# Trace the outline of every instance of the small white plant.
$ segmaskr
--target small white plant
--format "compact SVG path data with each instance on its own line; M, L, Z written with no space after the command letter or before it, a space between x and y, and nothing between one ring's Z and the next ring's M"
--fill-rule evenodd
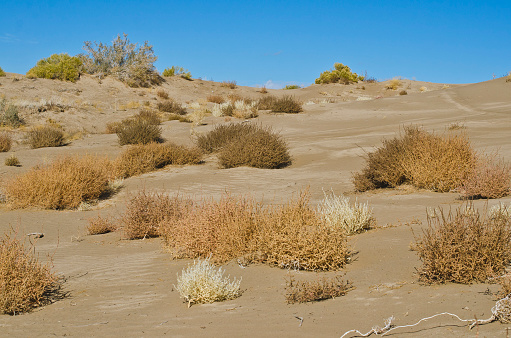
M212 111L212 115L216 117L220 117L224 115L223 114L224 109L230 104L227 102L225 102L220 104L214 103L213 106Z
M181 276L177 276L177 286L174 286L180 294L188 303L188 308L194 303L212 303L218 301L223 301L238 298L241 294L240 287L241 279L237 280L235 279L231 282L228 277L223 277L225 271L220 268L217 269L214 265L210 263L210 258L194 261L194 265L189 265L187 269L183 269Z
M322 202L318 205L318 211L324 218L327 225L334 227L342 227L346 232L349 235L355 234L371 228L375 220L372 214L372 209L369 208L368 203L359 203L356 201L352 206L350 203L350 199L342 195L337 197L332 191L329 195L325 193L325 197Z

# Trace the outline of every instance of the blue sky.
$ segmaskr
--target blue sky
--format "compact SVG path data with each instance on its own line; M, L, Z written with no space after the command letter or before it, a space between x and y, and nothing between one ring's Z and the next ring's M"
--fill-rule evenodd
M466 83L486 81L494 76L501 77L511 70L511 1L254 1L132 1L128 0L118 1L23 1L1 0L0 5L0 67L6 71L24 74L41 59L56 53L81 54L84 41L111 42L118 34L127 33L130 41L142 43L147 40L153 47L158 59L155 65L159 71L176 64L189 70L193 77L217 81L237 81L238 85L278 87L288 84L310 85L324 70L332 68L336 61L350 66L353 71L383 80L399 76L410 79L443 83Z

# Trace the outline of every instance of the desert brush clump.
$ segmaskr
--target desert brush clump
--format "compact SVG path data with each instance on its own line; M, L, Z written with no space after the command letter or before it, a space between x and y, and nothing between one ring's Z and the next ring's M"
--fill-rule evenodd
M76 82L80 76L82 65L82 60L78 57L70 56L66 53L61 54L54 54L47 58L38 61L35 67L31 68L27 73L27 77L32 78L38 78L55 79Z
M511 193L511 165L498 158L496 153L492 155L479 156L475 167L463 183L459 190L464 198L473 199L481 198L492 199L504 197Z
M259 168L272 169L285 167L291 163L291 159L286 142L282 138L279 134L275 132L269 127L263 127L255 124L245 123L230 123L216 126L213 130L205 134L199 134L196 140L197 146L206 153L219 152L219 158L221 165L225 168L231 168L241 166L249 166Z
M488 210L488 214L489 218L493 219L502 218L511 218L511 205L510 203L507 207L504 203L500 203L496 205L495 205Z
M126 34L118 35L116 39L112 41L112 45L108 45L101 43L86 41L83 48L87 53L78 55L83 64L82 70L86 73L102 77L110 75L115 77L126 84L131 87L148 87L161 84L163 80L159 75L154 66L157 56L154 55L153 47L146 41L140 46L136 43L131 43Z
M259 110L272 110L273 105L277 99L275 96L271 95L267 95L259 99L257 104Z
M0 77L6 77L6 74L4 70L0 67Z
M60 288L60 284L58 278L52 270L52 265L51 261L43 265L34 254L32 246L27 248L24 242L18 238L16 232L12 231L0 237L0 313L3 314L15 315L29 311L34 308L51 302L52 298L57 294Z
M296 89L300 89L301 87L298 85L287 85L283 88L286 90Z
M390 80L388 84L384 87L388 90L397 90L402 84L399 78L395 78L391 80Z
M363 204L356 201L352 204L350 202L350 198L343 196L337 196L332 192L330 193L325 193L325 197L318 205L318 212L324 219L327 225L334 227L339 227L345 230L347 235L351 235L357 233L367 230L374 226L375 222L372 212L367 203Z
M156 92L156 93L158 97L167 100L165 99L169 99L169 95L168 94L165 90L161 89Z
M156 143L140 144L130 146L119 155L114 162L115 171L117 177L125 178L141 174L159 169L171 164L175 165L198 164L202 162L202 153L197 147L187 147L168 142L162 144Z
M63 130L60 128L49 124L46 125L33 127L29 130L26 135L28 143L32 149L47 147L57 147L65 145L65 139Z
M222 96L218 95L210 95L207 97L207 101L210 102L214 103L221 104L225 102L225 100Z
M178 273L176 289L188 304L189 308L191 304L206 303L210 303L234 299L240 296L242 292L240 289L241 278L237 281L235 277L232 282L229 277L224 277L225 271L220 268L216 268L207 258L203 260L199 259L182 271L181 276Z
M4 133L0 133L0 152L6 152L10 150L12 145L12 139L9 133L3 132Z
M172 68L167 68L162 72L162 76L166 77L179 76L187 80L191 80L192 76L190 72L182 67L174 66L170 67Z
M237 87L237 82L233 80L234 81L224 81L221 83L221 87L225 87L231 89L236 89Z
M88 220L88 224L86 228L89 235L95 235L104 234L115 231L117 228L116 224L109 218L98 215L97 217L91 218Z
M0 98L0 126L5 126L14 128L18 128L23 124L23 120L19 116L19 110L17 106L9 102L4 98Z
M302 104L293 97L291 96L284 96L280 98L275 100L271 105L271 109L273 113L281 113L296 114L302 111L303 111Z
M173 217L167 217L160 225L160 230L165 246L174 258L188 258L209 257L217 263L223 263L249 253L251 240L256 226L255 214L260 206L250 199L228 195L224 195L217 201L203 197L201 200L188 204L179 218Z
M16 166L16 167L20 166L20 162L18 158L13 154L10 155L10 156L5 159L4 164L7 166Z
M166 100L162 102L158 102L157 107L159 111L178 115L184 115L187 113L186 109L182 107L182 105L178 103L171 100Z
M365 191L378 188L395 187L405 183L409 183L418 188L422 188L440 192L447 192L460 187L474 169L476 162L476 154L472 148L468 139L464 134L451 134L437 135L426 131L418 127L411 126L404 128L404 135L400 138L395 138L383 141L383 145L372 152L367 153L366 166L362 171L353 175L353 182L357 191Z
M148 109L141 109L138 113L131 117L131 119L136 120L140 120L145 121L153 125L160 125L161 123L161 119L158 113Z
M118 137L119 143L120 145L135 144L146 144L154 142L161 142L161 128L157 125L150 121L143 119L128 119L122 121L120 126L116 133Z
M511 261L511 218L497 217L492 218L481 216L477 210L470 213L465 212L459 207L454 213L449 212L446 216L441 209L435 217L428 217L428 226L423 232L421 236L415 236L415 243L413 247L423 264L417 270L420 281L429 284L451 282L460 283L485 282L488 278L492 278L502 274Z
M346 66L341 63L334 63L334 69L330 71L326 71L320 74L320 77L315 80L315 84L339 83L347 84L364 80L364 77L352 72L350 68Z
M341 276L329 277L324 277L320 279L311 281L297 281L291 276L286 282L286 293L285 297L288 304L301 303L325 300L334 298L346 295L348 291L355 289L350 281L345 281Z
M112 174L113 170L111 162L107 159L88 155L83 157L61 157L48 164L39 165L34 167L27 172L11 179L5 184L5 192L8 202L12 208L40 207L46 209L73 209L78 207L82 202L95 201L109 192L109 182L114 178Z

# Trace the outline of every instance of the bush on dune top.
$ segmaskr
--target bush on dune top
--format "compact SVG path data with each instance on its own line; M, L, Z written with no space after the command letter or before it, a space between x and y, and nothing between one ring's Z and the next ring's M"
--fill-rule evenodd
M339 83L347 84L364 80L364 77L352 72L349 67L340 63L334 63L334 69L330 71L326 71L320 74L320 77L315 80L315 84Z
M37 78L56 79L75 82L79 79L82 62L79 57L72 57L65 53L63 54L54 54L47 58L37 62L36 66L30 69L27 73L27 77L32 78Z

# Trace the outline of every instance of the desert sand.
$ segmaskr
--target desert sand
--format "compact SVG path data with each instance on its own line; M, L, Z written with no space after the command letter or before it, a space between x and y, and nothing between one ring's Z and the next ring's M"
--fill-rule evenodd
M405 187L355 194L350 175L364 166L364 153L380 145L383 138L391 138L408 124L422 125L427 131L444 132L452 123L462 126L477 151L498 151L507 161L511 160L511 83L502 78L477 84L451 85L405 80L397 91L385 89L385 83L312 85L306 88L290 90L268 90L273 96L292 95L304 102L304 112L294 115L260 112L257 123L274 127L287 140L293 160L292 166L274 170L248 168L220 169L214 157L208 157L203 165L175 166L127 179L119 193L86 211L52 211L36 209L10 210L6 204L0 204L0 235L18 227L20 235L41 231L45 236L36 242L35 249L41 260L52 257L55 271L65 278L64 289L68 294L66 298L19 316L0 315L0 337L76 336L173 337L339 337L351 328L366 332L393 315L396 325L413 324L421 318L444 312L454 313L465 319L490 317L499 285L474 283L470 285L449 284L428 286L419 284L415 268L421 265L416 253L410 250L410 244L427 224L427 207L455 208L463 203L458 193L438 193ZM120 216L129 196L141 189L168 193L219 197L226 191L232 194L248 194L267 203L282 203L308 186L314 204L319 202L327 189L370 204L377 222L375 229L350 237L349 246L358 253L342 271L323 273L293 271L255 264L243 268L233 261L225 266L226 274L242 279L243 295L235 300L188 307L175 289L176 277L193 260L172 260L162 247L160 239L124 240L119 232L94 236L86 235L87 220L98 215ZM9 99L27 104L45 99L60 102L63 111L33 111L22 116L30 127L51 119L61 124L69 131L83 131L82 136L59 148L31 149L22 142L23 131L12 131L17 142L9 152L0 154L0 180L5 180L64 154L99 154L115 158L121 151L116 134L104 134L105 123L123 120L139 111L129 102L157 102L156 90L163 88L177 102L183 103L201 100L212 94L226 96L231 93L253 98L263 97L258 88L242 87L228 89L215 82L172 78L157 89L132 89L109 77L101 81L85 75L75 83L27 78L9 72L7 77L0 79L0 93ZM291 275L299 279L311 279L323 276L344 275L356 288L343 297L305 304L287 304L284 296L286 279ZM410 328L399 329L387 335L397 337L504 337L508 326L497 322L481 326L469 331L466 325L450 317L439 317ZM180 144L193 144L193 134L210 130L226 119L207 116L200 127L174 121L162 122L163 138ZM499 200L475 201L476 208L511 202L511 196ZM2 162L13 153L19 158L22 167L6 167ZM404 88L409 95L398 95Z

